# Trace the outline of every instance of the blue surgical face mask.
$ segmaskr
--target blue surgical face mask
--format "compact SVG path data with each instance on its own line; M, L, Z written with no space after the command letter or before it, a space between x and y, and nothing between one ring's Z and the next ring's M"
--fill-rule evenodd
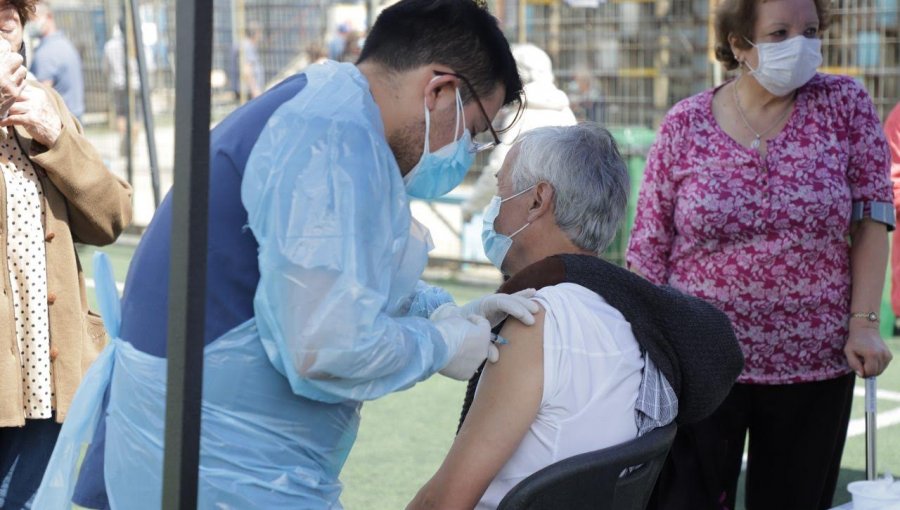
M453 142L432 153L429 146L430 128L430 113L426 104L425 111L425 140L423 154L416 166L404 177L407 192L410 196L422 199L431 199L439 197L449 192L462 182L469 168L474 161L475 155L472 149L471 135L465 126L465 111L458 87L456 93L456 112L457 116L454 133L458 133L462 128L463 134Z
M494 222L499 214L502 203L520 196L534 188L536 184L518 193L503 200L498 196L494 196L491 202L485 210L483 214L483 223L482 238L484 250L487 257L496 268L500 269L513 242L512 238L529 226L529 222L508 236L497 233L494 227Z

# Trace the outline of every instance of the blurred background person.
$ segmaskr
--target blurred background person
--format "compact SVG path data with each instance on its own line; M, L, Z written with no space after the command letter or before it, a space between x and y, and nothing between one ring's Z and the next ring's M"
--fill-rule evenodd
M265 88L265 70L259 54L258 48L263 36L263 30L261 25L255 21L247 24L244 35L239 44L235 46L232 52L231 69L231 85L236 97L240 101L252 99L261 95Z
M88 310L84 279L74 242L101 245L113 243L131 219L131 187L111 174L58 93L43 83L27 80L22 57L16 52L23 43L23 25L34 12L34 0L0 1L0 122L0 205L0 270L4 298L0 304L0 341L5 356L0 356L0 507L11 510L28 508L41 479L81 378L107 341L101 318Z
M503 134L503 143L492 149L487 163L483 168L470 196L462 205L464 222L468 223L474 214L481 212L488 204L497 191L497 175L512 144L519 135L537 127L554 126L568 126L576 124L576 119L569 105L569 100L566 93L556 87L550 58L543 50L532 44L513 44L512 51L524 84L526 107L521 113L514 109L502 109L494 124L503 127L512 125L517 113L522 117L515 123L513 129Z
M365 38L365 33L360 31L352 31L347 34L343 52L340 58L340 62L356 63L361 53Z
M580 65L574 68L574 76L566 86L572 104L572 108L578 118L605 124L607 119L607 107L603 95L603 84L593 76L595 69L584 65ZM615 62L612 57L608 60Z
M34 19L28 23L28 33L34 38L36 43L31 64L31 71L39 81L54 88L62 97L69 110L81 123L85 112L84 89L84 81L81 57L73 44L57 26L50 3L46 1L37 2Z
M313 43L307 46L306 52L307 60L307 65L317 64L326 61L328 58L327 52L325 50L319 43Z
M344 54L347 38L350 31L349 25L345 23L342 23L338 25L336 32L328 42L328 59L336 61L340 61Z
M119 156L126 156L127 140L126 136L129 108L134 110L134 119L132 123L131 142L133 146L137 141L143 112L139 101L135 101L131 106L126 75L126 48L124 36L125 30L125 21L121 18L114 28L111 38L105 43L103 51L103 70L108 79L109 90L112 96L116 119L116 128L119 135ZM128 57L128 64L131 92L136 94L140 87L140 81L137 69L137 63L134 58Z
M729 315L745 356L745 368L727 399L711 417L694 425L681 427L656 487L658 499L650 508L697 510L734 508L748 433L746 507L753 509L817 510L831 508L849 423L855 375L868 378L882 374L893 356L879 334L879 315L888 254L887 232L894 228L888 149L873 102L861 84L849 77L816 72L822 61L821 38L829 22L829 0L723 0L715 14L715 56L727 70L737 70L737 78L679 102L666 115L648 157L627 259L630 266L654 283L668 285L711 302Z

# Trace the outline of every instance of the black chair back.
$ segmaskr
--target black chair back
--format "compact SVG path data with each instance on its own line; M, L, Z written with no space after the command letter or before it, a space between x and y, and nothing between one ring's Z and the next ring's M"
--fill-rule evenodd
M547 510L551 509L572 510L645 510L654 486L675 436L676 424L672 423L626 443L578 455L562 460L535 473L518 483L500 502L497 510ZM634 466L641 466L624 476L619 476L627 469Z

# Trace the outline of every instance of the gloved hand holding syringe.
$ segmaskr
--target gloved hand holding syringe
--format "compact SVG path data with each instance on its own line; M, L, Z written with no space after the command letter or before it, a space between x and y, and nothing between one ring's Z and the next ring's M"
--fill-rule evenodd
M448 303L438 308L431 314L430 319L441 334L449 350L453 353L448 363L440 372L445 376L461 380L468 380L485 360L496 362L499 358L499 350L497 346L508 343L507 339L490 332L491 328L496 326L510 315L527 325L535 324L533 314L538 312L539 306L531 299L535 293L535 289L527 289L514 294L492 294L459 307L452 303Z

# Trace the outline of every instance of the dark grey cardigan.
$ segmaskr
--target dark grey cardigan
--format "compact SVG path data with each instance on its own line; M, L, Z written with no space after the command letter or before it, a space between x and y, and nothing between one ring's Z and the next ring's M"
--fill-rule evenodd
M643 278L597 257L567 254L550 257L530 266L503 284L498 292L510 293L529 288L539 288L566 282L578 284L595 292L620 312L631 325L636 340L666 378L678 397L678 416L675 421L680 424L693 423L710 415L726 397L743 367L744 358L728 317L712 305L698 298L686 295L670 287L654 285ZM479 374L469 382L460 425L464 419L473 398Z

